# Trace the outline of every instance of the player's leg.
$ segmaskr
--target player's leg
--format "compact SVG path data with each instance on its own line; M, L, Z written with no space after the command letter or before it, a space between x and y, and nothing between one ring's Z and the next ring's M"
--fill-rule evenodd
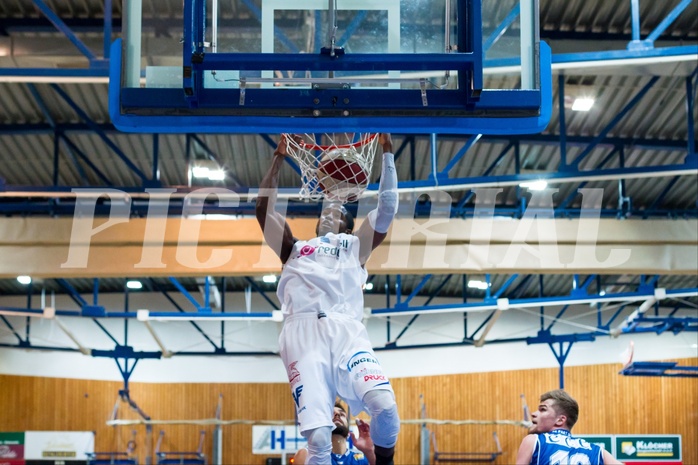
M342 358L337 385L340 396L346 400L352 410L356 412L366 410L371 416L371 437L374 443L377 461L377 465L391 464L400 427L400 422L394 395L391 385L372 349L364 326L359 322L354 321L349 326L348 330L352 335L350 341L346 346L344 353L348 355Z
M376 465L386 465L393 464L393 459L395 447L400 428L400 421L393 392L385 389L377 389L367 392L363 398L363 402L367 411L371 417L371 438L374 443L374 448L376 456Z
M335 390L331 367L328 361L329 349L320 334L322 330L319 326L321 322L314 313L307 318L290 318L286 320L279 341L282 359L286 368L301 433L308 440L308 449L307 464L330 464L331 442L331 432L333 428L332 415L335 397Z

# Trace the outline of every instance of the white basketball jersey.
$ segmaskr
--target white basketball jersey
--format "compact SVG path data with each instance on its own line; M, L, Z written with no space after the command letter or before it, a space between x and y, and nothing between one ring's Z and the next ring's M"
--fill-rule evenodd
M362 287L367 280L367 272L361 265L359 258L359 239L355 236L343 233L339 234L328 233L324 236L305 241L297 241L283 269L277 289L277 294L281 302L284 315L289 315L310 312L316 313L331 312L346 314L360 321L363 317L364 300Z

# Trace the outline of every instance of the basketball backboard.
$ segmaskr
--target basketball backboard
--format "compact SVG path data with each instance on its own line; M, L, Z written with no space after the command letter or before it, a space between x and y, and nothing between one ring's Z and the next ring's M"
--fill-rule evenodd
M141 0L131 0L126 3L124 43L114 43L110 87L110 112L115 125L123 131L150 132L182 132L183 128L198 132L245 132L376 131L414 133L539 133L549 121L551 101L549 49L538 42L537 0L490 0L483 6L479 0L280 0L184 0L182 40L156 41L143 26Z

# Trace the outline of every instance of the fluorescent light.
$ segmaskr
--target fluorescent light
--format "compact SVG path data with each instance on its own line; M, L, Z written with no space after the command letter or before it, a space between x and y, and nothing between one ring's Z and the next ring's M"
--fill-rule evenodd
M226 172L222 169L217 169L219 170L209 170L208 173L208 179L214 181L220 181L225 180L226 176Z
M468 287L483 290L487 290L489 286L487 282L482 281L478 280L469 280L468 283Z
M590 110L593 106L596 101L592 98L576 98L573 103L572 108L573 111L577 111L586 112Z
M269 274L271 275L266 275L262 277L263 282L272 284L277 282L277 277L274 275Z
M202 166L201 165L192 167L192 175L196 178L205 178L211 180L225 180L226 174L225 170L219 168L213 169L207 166Z
M127 288L137 290L137 289L141 289L143 286L141 282L137 280L128 280L126 284Z
M369 291L373 289L374 286L373 283L369 282L365 284L365 290Z
M26 285L30 284L32 280L30 276L22 275L23 276L19 276L16 278L18 282L24 285Z
M532 191L541 191L547 188L547 182L544 180L538 180L536 181L532 181L520 183L519 186L523 188L527 188Z
M600 296L602 296L606 295L606 291L605 290L601 290L599 293Z
M194 166L192 169L192 175L196 178L208 178L209 171L209 167L198 166Z

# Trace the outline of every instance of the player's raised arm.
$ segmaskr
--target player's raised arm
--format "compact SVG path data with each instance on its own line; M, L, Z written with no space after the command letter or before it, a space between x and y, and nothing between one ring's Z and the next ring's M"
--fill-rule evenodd
M296 241L289 226L284 217L275 210L278 187L279 172L286 156L288 155L287 136L283 134L273 156L272 163L260 184L260 191L256 203L256 217L264 235L265 240L273 249L285 265Z
M372 251L380 245L387 235L388 230L398 208L397 176L395 167L391 136L382 132L379 136L379 143L383 146L382 165L377 208L368 213L367 220L363 222L356 234L360 241L360 262L364 266Z

